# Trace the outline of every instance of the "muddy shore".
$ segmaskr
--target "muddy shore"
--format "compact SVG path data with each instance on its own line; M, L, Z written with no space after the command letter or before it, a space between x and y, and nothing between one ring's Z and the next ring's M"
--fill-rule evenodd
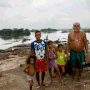
M0 73L2 73L2 75L0 77L0 90L29 90L29 84L26 78L26 74L23 72L23 68L27 65L24 63L26 63L25 61L28 54L30 54L30 44L26 45L21 45L15 46L10 48L5 51L0 51ZM65 76L66 79L64 81L66 84L66 86L60 86L60 82L57 81L57 78L54 77L56 76L53 72L53 75L54 79L53 77L54 82L49 86L48 87L42 86L42 88L40 89L38 90L53 90L53 89L58 90L89 90L90 86L90 70L89 72L90 68L89 67L87 68L86 66L86 70L83 71L82 78L84 79L82 84L81 82L79 83L77 83L77 82L73 84L72 83L71 77L67 74ZM50 77L48 71L46 72L45 83L48 84L50 80ZM36 79L34 75L34 83L33 90L37 90L39 89L36 89L37 85ZM90 44L88 45L89 47L89 60L86 62L90 62Z

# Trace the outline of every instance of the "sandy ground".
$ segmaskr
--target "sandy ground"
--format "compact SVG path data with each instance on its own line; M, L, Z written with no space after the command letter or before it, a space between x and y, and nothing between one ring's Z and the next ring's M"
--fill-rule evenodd
M2 77L0 77L0 90L29 90L29 83L26 78L26 74L23 72L23 68L27 65L22 65L24 66L13 69L5 71L2 72ZM48 86L43 86L39 89L35 88L37 87L37 84L35 76L34 77L33 90L90 90L90 71L84 71L82 75L83 81L84 82L81 82L77 83L79 82L73 83L72 84L72 80L71 77L67 74L64 76L63 81L64 82L67 84L65 86L61 86L60 84L61 83L57 81L57 77L54 76L56 76L53 72L53 82L52 84ZM45 84L48 85L49 81L50 81L50 77L48 71L46 73L45 80Z
M10 57L9 59L1 60L0 61L0 72L2 72L2 76L0 78L0 90L29 90L29 82L27 80L26 75L23 71L24 67L25 69L26 63L25 65L25 60L27 56L21 56L23 57L16 55L12 55L8 56ZM80 82L72 83L71 75L70 77L68 74L65 75L63 80L66 84L65 86L61 86L60 83L61 82L58 82L56 77L54 76L56 76L53 72L54 79L53 77L53 82L52 84L48 86L43 86L39 89L35 88L37 87L37 82L35 76L34 77L33 90L90 90L90 71L87 71L85 70L82 75L83 81L84 82ZM45 77L45 84L48 85L49 81L50 81L50 77L48 72L47 70ZM89 54L89 58L88 63L90 60L90 52ZM90 51L90 43L89 45L89 53Z

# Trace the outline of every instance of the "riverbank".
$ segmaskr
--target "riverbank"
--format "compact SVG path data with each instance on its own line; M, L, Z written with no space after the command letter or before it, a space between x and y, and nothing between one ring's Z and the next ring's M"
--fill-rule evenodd
M29 84L26 78L26 74L23 71L24 67L25 69L26 64L25 60L26 60L27 55L30 54L30 44L26 44L28 45L20 45L9 48L5 51L0 52L0 56L2 53L2 55L6 55L8 57L6 58L5 58L0 59L0 73L2 73L2 75L0 75L0 90L29 90ZM40 90L54 90L52 89L59 90L89 90L90 86L89 83L90 85L90 70L89 72L90 68L88 67L86 67L83 72L82 76L83 80L83 83L77 83L77 82L73 84L72 85L72 81L71 76L70 77L67 73L65 76L63 80L66 84L65 86L61 86L60 84L61 83L56 80L58 79L54 77L56 77L54 73L53 74L53 83L47 87L43 86ZM45 83L48 84L50 80L50 77L48 71L46 72ZM34 83L33 90L39 90L35 87L37 87L37 84L35 76L34 77ZM90 62L90 44L88 44L89 48L89 58L88 62ZM25 48L26 47L28 48ZM0 57L1 58L1 55Z

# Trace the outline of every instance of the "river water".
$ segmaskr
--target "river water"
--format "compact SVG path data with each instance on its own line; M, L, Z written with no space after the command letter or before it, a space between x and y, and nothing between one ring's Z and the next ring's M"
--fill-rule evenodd
M5 40L1 38L0 39L0 49L3 49L4 50L8 48L16 45L23 44L22 42L23 38L32 39L29 41L29 40L23 43L26 44L30 43L35 40L35 33L33 32L32 31L30 36L25 36L22 38L17 39L13 39ZM48 39L54 41L59 39L61 41L67 41L68 37L68 34L70 33L63 33L60 31L56 31L58 32L48 33L43 33L42 31L41 35L41 39L45 39L48 34ZM90 33L86 33L87 41L88 39L90 43Z

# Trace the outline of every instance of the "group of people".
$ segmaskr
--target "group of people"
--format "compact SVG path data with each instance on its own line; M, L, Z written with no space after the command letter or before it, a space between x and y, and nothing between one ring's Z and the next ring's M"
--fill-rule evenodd
M27 64L27 65L23 71L26 73L27 73L27 79L30 83L30 90L32 90L33 82L33 77L36 71L36 78L38 83L38 87L36 88L40 88L42 84L43 86L45 85L44 82L45 73L48 69L50 75L51 81L49 83L50 85L53 81L52 76L52 66L56 71L56 73L58 77L59 82L60 80L61 85L63 85L62 78L62 76L65 72L65 63L66 65L65 58L65 53L63 49L63 45L61 44L58 45L58 51L56 51L53 47L53 41L49 40L51 41L45 42L45 41L41 39L41 33L40 31L36 31L35 34L36 40L32 42L30 48L31 46L31 53L27 58L26 60ZM78 63L79 68L78 66L79 72L79 81L83 80L81 78L81 74L83 69L83 66L87 65L86 64L86 60L88 60L88 46L87 42L86 35L84 32L80 31L80 23L77 22L73 24L73 27L74 31L70 32L68 36L68 40L67 44L66 49L67 60L69 60L69 62L72 66L73 73L72 74L72 80L74 83L75 79L76 67ZM42 76L42 80L40 84L39 72L41 68ZM62 73L60 73L59 67L61 67ZM70 50L70 57L68 54ZM84 49L85 47L85 51Z

